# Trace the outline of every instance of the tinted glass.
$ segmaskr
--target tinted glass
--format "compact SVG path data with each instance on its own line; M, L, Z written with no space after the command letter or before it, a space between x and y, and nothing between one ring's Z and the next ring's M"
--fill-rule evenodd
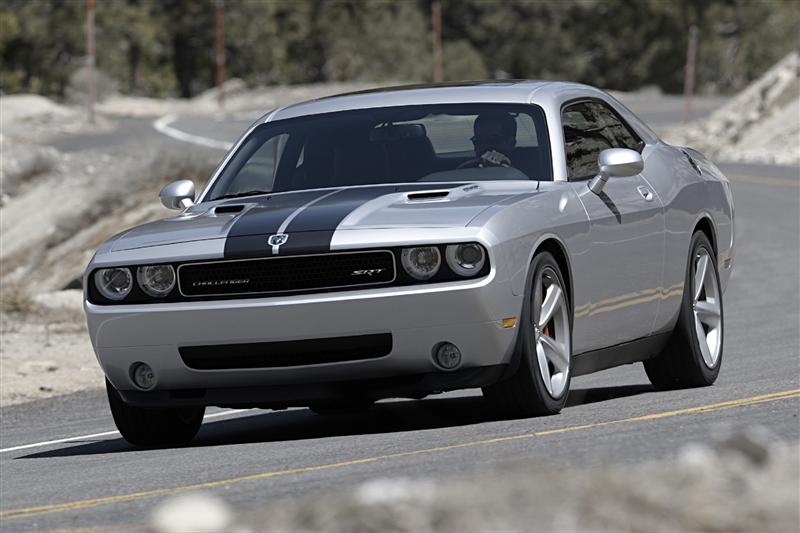
M462 153L472 153L474 149L471 139L474 135L473 126L476 117L467 115L439 115L418 121L426 126L428 138L429 137L435 152L440 155L450 154L455 155ZM536 126L531 115L527 114L515 114L516 126L516 148L535 147L539 145L536 132Z
M228 187L228 194L239 194L248 191L265 189L272 190L277 172L278 165L288 138L287 134L279 134L268 139L258 146L259 142L256 138L248 139L246 148L252 151L252 155L244 163L237 174L231 181Z
M632 131L611 109L604 105L596 102L592 102L588 105L594 110L598 126L603 128L605 135L613 140L614 147L627 148L634 150L638 150L639 146L639 138L635 137Z
M592 176L596 174L598 170L597 160L600 152L608 148L628 148L636 150L640 147L640 142L629 127L620 120L615 113L604 105L596 102L583 102L567 106L562 113L562 122L564 130L565 146L569 177L580 178Z
M550 152L543 111L532 105L481 104L410 106L348 111L268 123L257 127L237 150L213 186L208 198L215 199L258 191L275 192L317 188L387 183L510 180L552 180Z

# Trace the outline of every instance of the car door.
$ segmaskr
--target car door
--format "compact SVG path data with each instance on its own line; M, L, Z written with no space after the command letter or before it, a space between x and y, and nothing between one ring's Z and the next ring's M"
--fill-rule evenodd
M647 171L647 161L643 173L628 177L611 177L599 195L588 190L588 180L598 172L597 157L606 148L626 148L642 150L644 145L634 131L606 104L596 100L568 104L561 110L569 178L588 215L590 222L589 247L584 258L586 271L577 273L574 318L574 350L575 354L607 347L645 337L651 333L658 310L663 275L664 247L664 215L660 200L643 176Z

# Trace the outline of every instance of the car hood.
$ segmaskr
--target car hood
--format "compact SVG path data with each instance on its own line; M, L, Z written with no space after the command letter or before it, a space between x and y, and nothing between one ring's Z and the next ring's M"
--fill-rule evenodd
M262 248L265 236L283 233L290 235L292 244L301 240L294 235L304 235L304 239L324 240L337 231L377 228L432 227L463 227L487 208L516 195L535 192L538 187L538 182L504 182L389 185L312 190L273 194L197 204L178 216L136 227L121 234L111 244L111 250L116 251L212 239L225 239L231 243L244 242L257 238Z

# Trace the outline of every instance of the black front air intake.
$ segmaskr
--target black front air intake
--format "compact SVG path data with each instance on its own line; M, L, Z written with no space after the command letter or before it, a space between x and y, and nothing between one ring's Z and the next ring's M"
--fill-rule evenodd
M202 297L228 295L271 294L388 284L392 283L396 276L393 252L387 251L348 252L300 256L294 256L184 264L177 269L180 293L186 297Z
M258 368L274 368L311 365L380 358L389 354L392 349L392 335L387 333L353 336L286 341L179 347L179 353L183 361L189 368L203 370Z

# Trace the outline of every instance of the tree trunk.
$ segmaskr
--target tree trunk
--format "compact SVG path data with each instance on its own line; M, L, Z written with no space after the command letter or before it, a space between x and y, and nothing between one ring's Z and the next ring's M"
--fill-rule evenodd
M128 91L134 95L138 92L140 85L140 74L141 52L140 46L134 42L130 42L128 52Z
M194 66L191 47L186 36L178 34L173 37L173 69L177 81L179 94L183 98L190 98L192 95L191 90L191 86L194 75Z

